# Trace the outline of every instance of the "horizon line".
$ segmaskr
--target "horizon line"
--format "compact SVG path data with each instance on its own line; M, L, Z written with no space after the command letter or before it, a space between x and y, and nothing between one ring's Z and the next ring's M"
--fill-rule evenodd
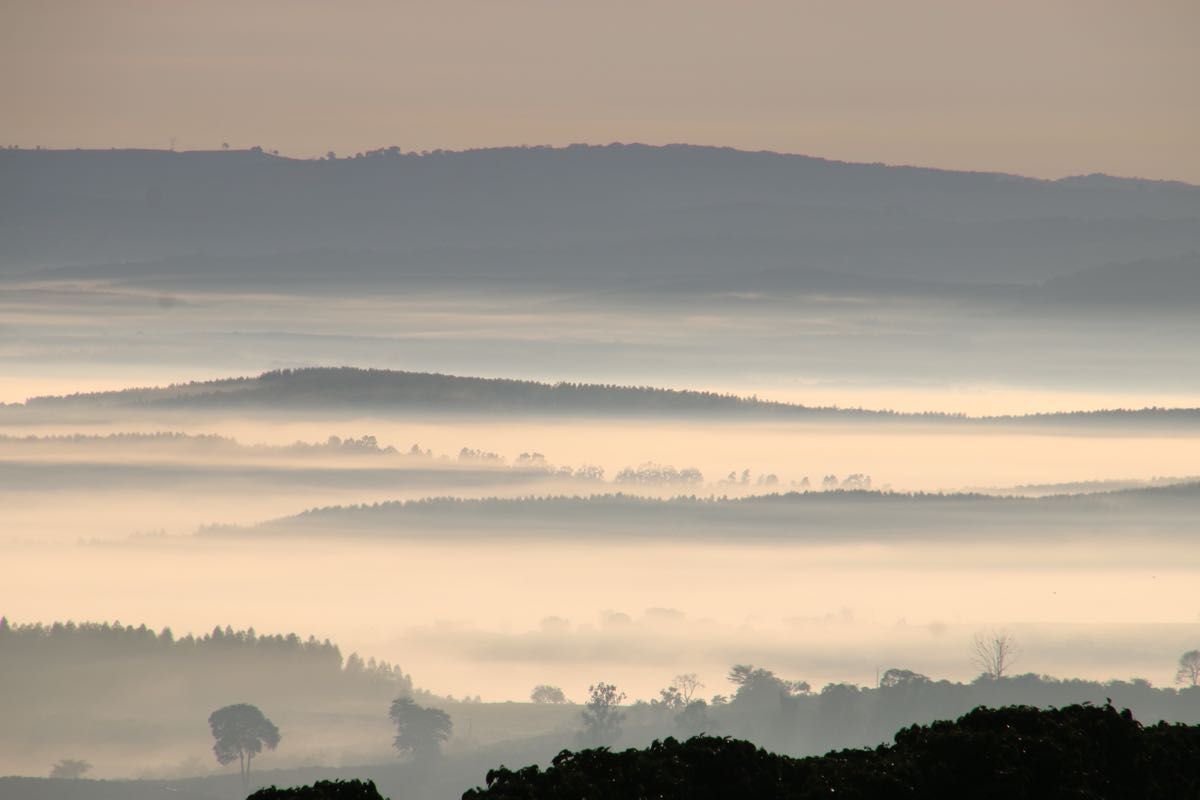
M640 148L656 150L689 149L715 151L747 156L766 156L822 162L826 164L965 175L989 176L1052 184L1091 178L1099 178L1122 182L1193 188L1200 188L1200 184L1181 179L1119 175L1100 171L1067 174L1056 178L1047 178L986 168L964 169L879 161L855 161L789 151L744 148L727 145L674 142L653 144L637 141L613 141L606 143L578 142L561 145L549 144L502 144L456 149L445 148L406 150L397 145L390 145L342 156L335 155L296 156L260 146L183 149L127 146L93 147L53 147L14 145L0 147L0 158L5 153L137 153L186 156L191 155L250 155L296 162L326 162L335 163L381 157L430 158L494 152L529 151L563 152L573 150L628 148Z

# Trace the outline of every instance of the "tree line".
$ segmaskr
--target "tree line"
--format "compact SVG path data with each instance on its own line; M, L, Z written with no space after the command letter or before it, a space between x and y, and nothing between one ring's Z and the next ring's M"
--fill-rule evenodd
M1195 513L1200 496L1200 482L1160 487L1148 487L1103 493L1034 497L1002 496L971 492L907 492L859 489L775 492L745 496L694 492L661 498L623 492L539 496L468 498L447 496L364 504L318 507L251 527L213 526L200 531L210 535L340 533L358 532L367 535L447 535L505 528L521 531L561 524L564 535L578 536L588 534L693 538L700 535L775 537L875 536L908 532L923 539L966 530L975 537L1010 532L1024 536L1035 522L1049 532L1085 521L1096 534L1138 526L1173 536L1178 535L1180 521Z
M385 408L402 407L454 410L534 412L543 413L665 413L695 415L736 413L772 417L837 418L1001 424L1087 424L1112 425L1136 421L1168 426L1200 423L1200 408L1130 408L980 417L944 412L903 412L834 406L810 406L709 391L669 389L649 386L567 382L547 383L517 379L485 378L355 367L313 367L268 371L258 376L182 383L159 387L28 398L26 406L82 405L188 407L253 407L257 406L310 407L326 405Z
M1011 674L1017 647L1011 635L995 634L975 638L970 658L982 671L971 683L936 680L909 669L891 668L883 672L874 688L838 682L816 690L805 680L783 678L771 670L754 664L735 664L727 674L729 689L705 699L700 692L704 687L695 674L678 675L652 699L629 702L619 687L602 681L588 687L588 695L580 710L577 745L591 747L641 742L651 737L717 734L747 739L774 750L796 754L820 753L833 748L872 745L886 740L899 727L959 716L976 707L1016 705L1050 707L1073 704L1113 702L1130 709L1143 721L1200 723L1200 650L1185 651L1177 661L1176 687L1155 687L1143 679L1100 681L1053 678L1032 673ZM566 697L560 688L543 684L534 688L530 698L536 703L564 703Z
M183 684L189 702L215 702L235 689L237 697L251 695L290 703L305 695L310 702L364 700L415 692L411 677L394 664L353 654L345 658L336 644L313 637L303 638L296 634L259 634L252 628L241 630L218 626L206 634L176 637L169 627L156 631L146 626L103 622L69 622L15 624L0 616L0 701L9 709L35 710L103 703L138 708L162 686Z

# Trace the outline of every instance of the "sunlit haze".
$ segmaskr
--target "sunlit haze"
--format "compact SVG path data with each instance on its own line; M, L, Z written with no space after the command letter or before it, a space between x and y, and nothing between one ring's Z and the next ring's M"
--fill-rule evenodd
M0 790L4 800L612 800L652 797L808 800L823 797L1185 798L1200 784L1200 416L1200 4L1186 0L1009 2L549 2L10 0L0 4Z

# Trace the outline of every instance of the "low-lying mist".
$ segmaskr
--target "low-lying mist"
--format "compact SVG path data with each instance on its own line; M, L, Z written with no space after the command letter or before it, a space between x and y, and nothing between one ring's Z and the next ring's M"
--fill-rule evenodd
M1167 486L1200 473L1200 429L1165 418L1053 422L729 416L520 410L352 407L315 401L283 408L154 406L53 403L0 409L0 611L15 622L107 620L201 635L218 626L307 634L400 666L422 698L451 709L457 725L449 756L519 741L521 762L550 756L575 735L577 709L523 705L534 685L555 684L576 702L598 681L614 682L633 699L652 699L677 674L696 673L707 697L732 693L725 676L732 664L754 664L807 683L874 686L889 667L965 682L979 674L970 649L975 634L1003 629L1021 644L1016 671L1097 680L1140 678L1170 686L1178 657L1200 639L1192 500L1167 495L1009 502L978 497L927 502L904 494L967 491L1030 497ZM973 304L808 298L791 307L754 297L620 304L599 296L542 296L520 315L482 293L400 298L250 296L85 287L9 298L0 362L14 367L0 382L4 399L219 377L315 364L357 364L459 374L717 389L813 405L1000 413L1200 403L1187 362L1194 323L1180 316L1151 333L1084 314L1067 321L1038 311L1014 338L1014 309L981 315ZM154 709L90 708L87 726L73 729L64 715L42 718L2 768L27 772L77 750L97 763L97 776L204 774L212 770L204 719L210 705L255 697L185 697L180 683L157 684ZM288 732L279 765L388 762L388 684L359 696L327 694L266 709ZM638 498L698 498L625 511L616 494ZM397 502L448 498L409 514ZM510 506L459 504L459 500L515 500ZM538 503L559 504L547 522Z
M381 544L350 540L216 541L173 537L104 545L8 545L4 610L16 620L114 619L201 633L216 624L309 632L401 665L421 687L440 693L520 700L543 681L578 689L598 680L618 681L635 694L648 695L678 672L700 672L715 684L729 663L755 660L815 683L845 681L871 684L875 667L899 666L960 679L973 675L968 649L972 632L1010 627L1025 641L1021 671L1098 678L1138 676L1168 684L1176 657L1200 631L1200 610L1193 601L1200 560L1174 542L1147 540L1132 529L1126 538L1091 549L1084 540L1022 545L1018 551L1005 542L747 545L676 541L588 543L542 540L440 542L432 529L427 541Z
M554 291L529 286L506 289L455 281L364 291L290 293L277 282L270 291L200 291L182 286L67 279L26 283L6 281L0 299L4 328L0 330L0 402L20 402L31 396L251 374L274 368L335 364L553 381L562 380L715 389L802 403L958 413L1012 413L1121 407L1200 405L1196 372L1178 366L1194 362L1195 315L1071 308L987 301L988 291L964 289L965 295L918 297L858 293L844 288L833 292L649 292L626 294L588 288Z

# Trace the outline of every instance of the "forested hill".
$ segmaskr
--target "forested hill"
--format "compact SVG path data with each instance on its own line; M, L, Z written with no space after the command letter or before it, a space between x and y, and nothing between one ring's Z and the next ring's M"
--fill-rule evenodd
M63 396L31 398L26 404L31 407L140 406L211 408L267 406L274 408L357 407L479 412L500 411L526 411L534 413L583 412L724 413L732 411L789 412L833 411L741 398L726 394L641 387L572 383L551 384L521 380L467 377L440 374L342 367L271 371L255 377L178 384L163 388L135 389Z
M681 145L658 147L614 144L606 146L533 147L413 154L390 148L346 158L298 161L255 150L222 152L0 150L0 277L59 267L145 262L134 271L185 282L372 283L399 278L546 281L668 284L689 279L740 278L749 274L824 269L898 278L1030 284L1103 264L1169 258L1200 249L1200 187L1094 176L1049 182L1000 174L837 162L804 156ZM273 257L298 253L307 256L278 262Z
M667 499L618 494L501 499L465 499L449 497L318 508L251 527L216 526L200 530L202 535L225 536L330 535L435 538L497 534L653 538L821 539L856 540L892 537L923 540L999 533L1014 539L1053 533L1091 538L1135 526L1144 533L1169 536L1190 535L1200 511L1200 482L1098 493L1027 498L968 494L939 494L868 491L791 492L740 498L683 496Z
M383 703L396 694L415 691L410 677L388 662L365 661L355 653L345 658L335 644L293 634L275 635L217 627L205 635L175 637L169 628L160 631L118 623L57 622L50 625L13 623L0 616L0 702L15 719L31 714L53 721L55 712L85 703L93 707L143 709L165 697L187 697L186 703L216 707L226 698L251 695L283 705L307 694L311 703L356 702L367 697Z
M525 380L467 377L430 373L340 367L322 367L266 372L256 377L224 379L159 387L29 398L25 409L48 411L125 409L253 410L257 409L417 411L443 413L496 413L589 415L606 414L731 418L843 419L914 422L1046 425L1098 425L1131 424L1172 428L1200 425L1200 409L1126 409L975 418L943 413L901 413L884 410L806 406L712 392L646 387L563 382L552 384Z

